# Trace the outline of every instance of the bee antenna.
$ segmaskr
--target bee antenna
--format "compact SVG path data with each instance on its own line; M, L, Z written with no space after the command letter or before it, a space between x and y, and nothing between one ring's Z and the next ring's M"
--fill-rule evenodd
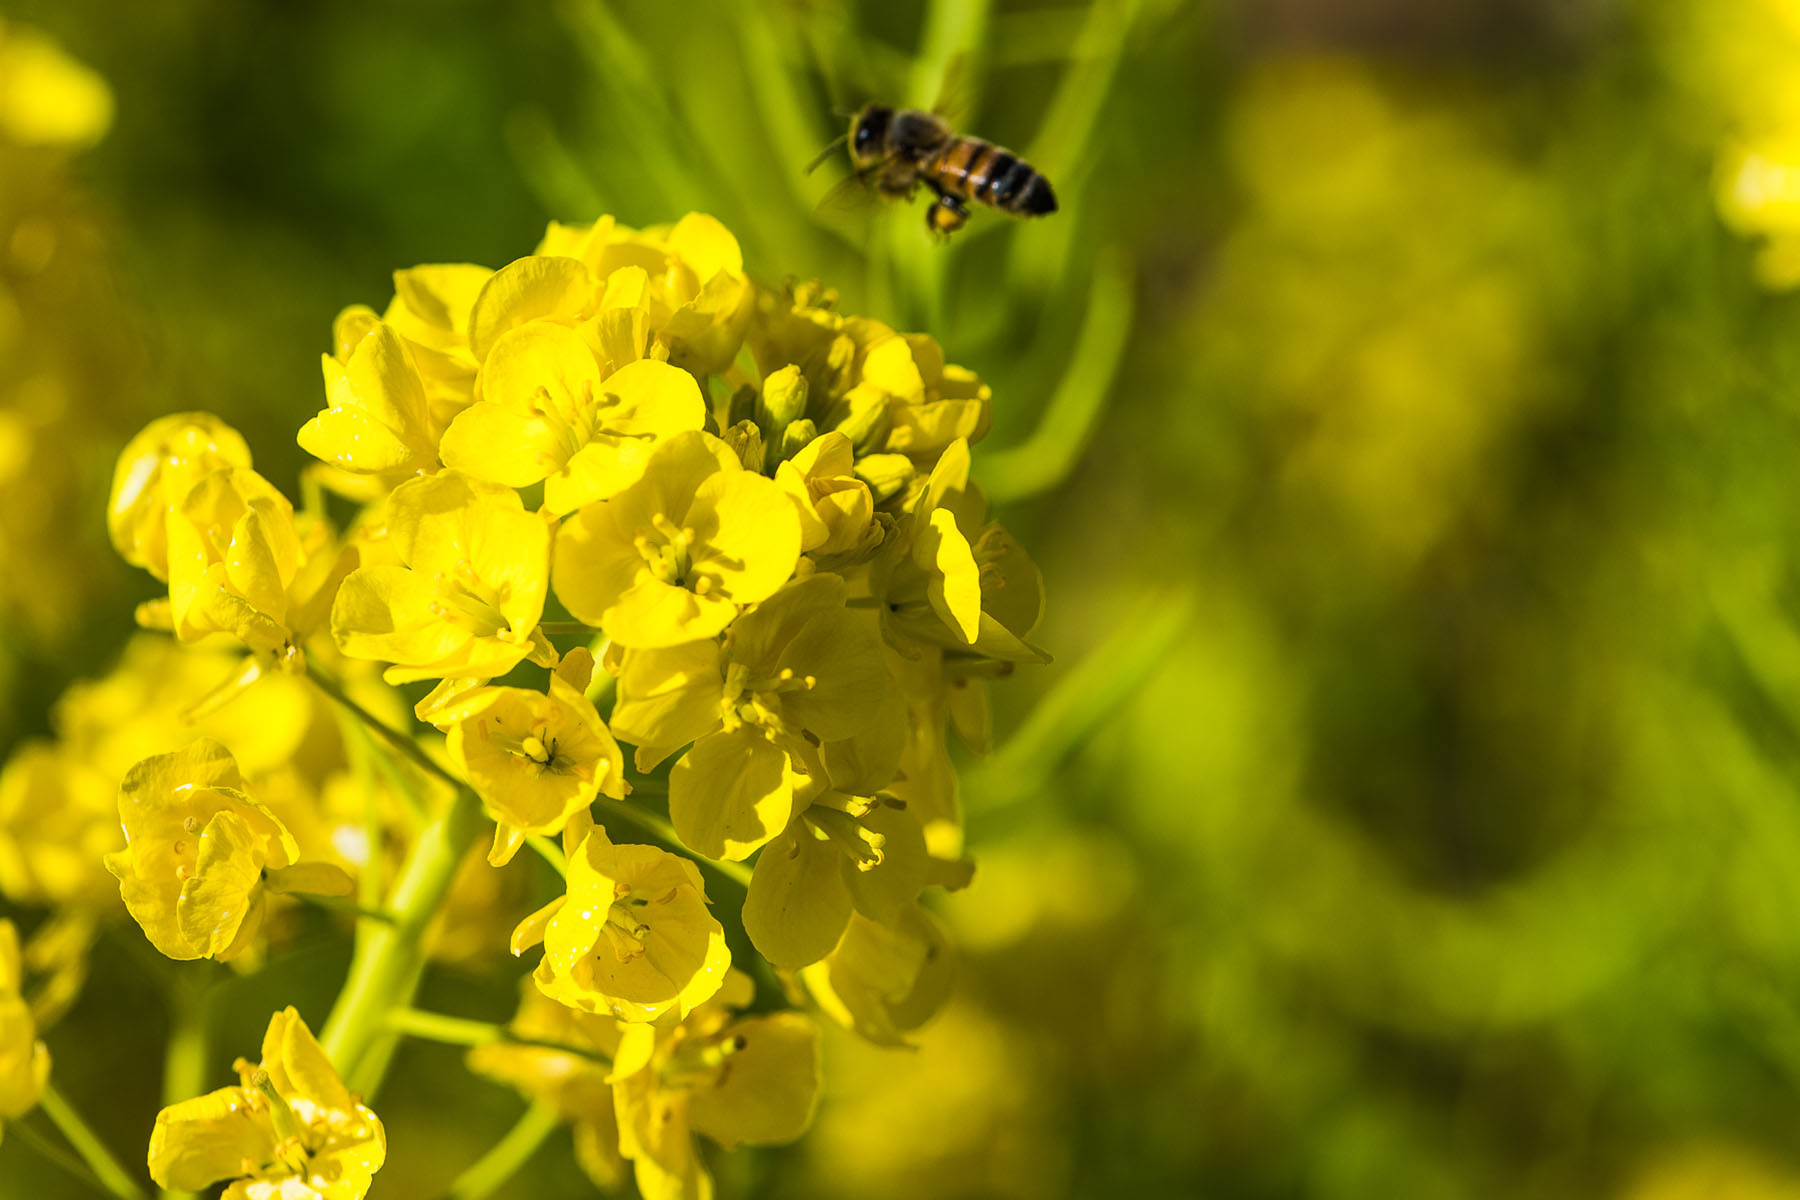
M820 166L848 141L848 135L844 134L834 139L806 166L804 173L809 175Z
M834 108L832 114L840 119L845 120L853 118L857 115L857 111Z

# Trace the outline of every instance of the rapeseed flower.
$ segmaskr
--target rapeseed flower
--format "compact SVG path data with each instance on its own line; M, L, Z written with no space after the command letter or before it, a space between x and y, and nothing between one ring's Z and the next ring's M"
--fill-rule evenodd
M564 325L537 320L510 330L497 340L482 370L482 399L453 420L441 443L444 464L479 478L517 488L544 481L547 509L559 515L614 495L640 478L657 440L680 431L700 429L706 406L693 376L665 363L647 359L630 362L603 377L602 364L579 333Z
M591 654L582 648L564 658L550 680L548 693L513 687L485 687L466 692L432 715L435 721L448 726L447 750L498 823L490 862L498 866L510 860L527 834L559 835L572 816L587 809L599 793L621 800L627 792L620 749L591 702L582 694L593 666Z
M819 1090L819 1030L810 1018L796 1011L737 1018L732 1014L751 1000L749 979L735 970L718 996L672 1029L635 1024L622 1030L612 1073L621 1154L632 1162L639 1191L646 1200L689 1200L712 1195L712 1182L693 1142L700 1133L728 1150L743 1145L778 1145L796 1140L810 1125Z
M558 532L555 557L556 595L576 618L601 627L620 647L666 648L718 635L744 606L767 598L793 574L800 552L800 524L791 501L773 481L747 471L721 440L695 430L663 440L646 462L642 479L609 499L586 506Z
M542 941L545 953L533 977L542 992L571 1007L636 1023L679 1019L719 990L731 959L720 924L711 916L700 873L691 861L655 847L613 844L604 829L578 816L564 834L569 851L566 894L527 918L514 932L512 946L515 955Z
M362 1200L386 1157L386 1135L380 1120L345 1085L310 1030L293 1007L272 1015L263 1041L259 1065L240 1059L233 1065L241 1082L165 1108L157 1115L148 1150L149 1172L160 1188L195 1192L229 1180L222 1200Z
M546 660L552 653L536 630L547 590L550 529L545 519L526 510L515 491L450 471L401 483L388 502L386 534L399 562L360 567L343 580L331 612L331 627L338 648L347 656L392 663L384 675L392 683L429 678L490 678L504 673L529 655Z
M126 849L106 855L105 866L118 880L126 908L158 950L173 959L231 958L246 949L264 919L267 891L302 891L341 895L351 890L344 873L319 863L297 864L298 848L286 827L268 808L245 793L236 762L224 746L204 738L184 750L147 759L128 773L119 791L119 816L127 839Z

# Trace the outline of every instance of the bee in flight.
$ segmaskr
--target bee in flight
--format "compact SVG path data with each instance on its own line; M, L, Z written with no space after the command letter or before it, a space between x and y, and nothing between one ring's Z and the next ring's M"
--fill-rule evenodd
M847 144L854 171L845 183L866 186L887 197L911 199L921 184L936 197L926 210L927 228L946 237L967 222L970 203L980 203L1022 218L1050 214L1058 209L1050 183L1021 157L984 140L956 134L947 121L934 112L869 104L853 115L848 132L829 144L808 170L814 169L841 146Z

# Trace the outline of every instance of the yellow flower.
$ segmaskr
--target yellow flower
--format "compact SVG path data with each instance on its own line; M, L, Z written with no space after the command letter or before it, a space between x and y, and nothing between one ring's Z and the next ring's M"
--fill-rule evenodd
M344 470L362 474L409 474L436 470L438 463L438 440L443 428L434 421L423 380L407 343L391 326L377 321L364 332L344 361L327 354L321 359L326 388L326 408L304 424L297 435L300 446L315 457Z
M800 971L800 978L822 1011L846 1027L881 1045L905 1045L904 1034L920 1027L941 1007L948 995L953 973L953 958L948 937L940 922L915 903L904 906L891 923L872 920L858 912L851 915L841 940L828 956Z
M601 626L620 646L649 648L672 646L717 635L744 606L767 598L792 574L799 558L800 528L793 504L773 481L746 471L722 441L702 432L689 430L662 441L646 463L643 478L608 500L586 506L557 535L554 578L557 596L577 619Z
M820 1087L817 1027L809 1017L794 1011L734 1019L731 1010L748 1003L752 992L747 978L736 971L721 995L672 1029L636 1025L623 1030L614 1062L613 1079L621 1153L633 1163L636 1182L644 1200L698 1200L712 1195L712 1182L693 1144L693 1134L703 1134L727 1150L743 1145L779 1145L795 1140L810 1126Z
M351 657L393 663L384 676L392 683L429 678L490 678L503 674L530 654L546 660L549 648L536 633L547 585L550 532L544 517L526 511L516 492L448 471L402 483L389 501L387 533L401 563L359 567L344 580L332 609L331 626L338 648Z
M235 761L223 745L203 738L182 751L146 759L129 771L119 791L119 816L128 842L125 850L106 855L105 866L118 880L125 907L161 953L178 960L212 957L225 961L246 949L263 921L267 890L347 894L351 884L342 872L319 863L297 864L298 850L286 827L268 808L247 795Z
M941 348L926 334L899 334L882 323L835 312L836 294L811 283L763 296L747 339L759 370L767 377L791 363L799 367L809 387L805 415L819 431L839 430L851 439L859 458L894 455L923 469L955 440L979 441L991 422L991 389L968 369L946 364Z
M706 214L691 213L672 225L632 231L605 217L585 228L552 224L537 251L539 255L565 255L584 263L594 278L610 285L616 276L630 276L634 289L642 271L642 300L649 330L669 363L700 375L724 372L736 357L755 306L755 290L743 269L742 252L736 240L722 224Z
M22 997L23 971L17 932L10 920L0 918L0 1118L17 1119L35 1106L47 1083L51 1064L47 1048L36 1038L36 1026L30 1009Z
M718 991L731 961L722 928L711 915L698 869L691 861L651 846L613 845L602 828L592 827L578 814L565 833L565 843L575 846L568 857L567 893L521 923L511 939L515 955L542 940L545 953L533 976L543 993L571 1007L636 1023L680 1018Z
M623 1183L623 1162L618 1149L618 1129L609 1074L623 1026L612 1018L571 1009L546 997L526 980L518 1011L507 1029L522 1042L494 1043L473 1048L467 1062L474 1073L508 1084L527 1097L549 1103L572 1128L576 1161L597 1187L615 1193ZM543 1042L568 1047L565 1051Z
M509 330L496 341L482 369L482 399L455 419L442 440L444 464L488 481L521 488L545 480L545 503L559 515L616 494L639 478L658 439L683 430L699 429L705 420L705 403L692 375L660 361L638 360L607 374L581 335L565 325L538 320Z
M296 1009L289 1007L271 1017L262 1045L262 1063L255 1066L240 1058L234 1066L241 1083L164 1108L158 1115L148 1149L149 1172L160 1188L196 1192L230 1179L221 1200L361 1200L385 1160L386 1140L381 1121L348 1090Z
M585 810L600 792L619 800L627 794L621 752L595 708L583 694L593 657L583 648L566 655L550 679L548 694L522 688L482 688L470 691L433 716L438 724L448 726L447 750L498 823L490 864L501 865L510 860L527 834L559 834L575 812Z
M985 435L991 420L991 390L978 376L964 368L946 364L940 346L926 334L900 334L877 322L854 318L845 324L858 349L856 381L844 396L839 422L821 422L821 428L847 421L855 428L869 423L868 413L879 411L878 434L866 447L870 452L900 453L920 463L931 463L957 439L973 443Z
M848 438L834 429L814 439L776 469L775 480L792 497L801 520L803 552L817 559L856 554L869 548L879 533L873 523L874 501L869 485L854 475L854 450Z
M240 434L216 417L206 413L179 413L157 418L131 439L119 456L114 474L108 512L108 528L114 546L127 563L144 568L159 580L168 581L167 527L169 510L184 501L195 484L218 468L251 467L251 455Z
M888 798L858 798L833 792L820 797L798 815L758 856L743 911L744 928L759 952L777 967L801 967L819 960L836 948L854 911L871 920L886 923L898 921L927 884L932 866L918 821L901 802Z
M910 653L918 642L1003 661L1048 661L1048 656L1025 640L1042 617L1042 577L1017 541L997 523L986 522L986 500L969 484L969 456L966 442L957 440L944 452L893 534L883 545L871 572L871 589L879 599L890 641Z
M429 264L394 272L395 294L379 320L404 338L424 386L432 425L440 431L473 400L473 387L478 362L470 348L468 334L474 305L495 272L474 264ZM350 335L339 339L340 350L351 339L354 327L368 328L376 318L365 309L360 316L354 309L339 317L338 326Z
M296 639L288 626L289 589L301 570L302 552L290 502L249 467L226 467L205 476L169 511L168 550L171 622L178 639L190 643L215 633L232 634L255 651L283 657L297 653Z
M676 831L689 848L713 858L742 859L787 826L811 776L814 790L840 761L858 765L886 757L886 775L857 781L872 790L887 784L900 749L896 741L890 754L857 743L885 740L878 721L895 694L870 620L845 608L845 585L838 577L823 573L793 582L737 620L721 646L707 640L662 650L629 651L622 656L613 727L618 736L636 745L639 769L647 769L687 742L694 743L670 775L670 815Z

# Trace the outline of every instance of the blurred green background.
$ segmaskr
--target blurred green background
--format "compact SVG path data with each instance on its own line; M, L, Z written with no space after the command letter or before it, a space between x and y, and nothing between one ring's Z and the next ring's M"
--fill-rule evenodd
M105 141L53 175L8 159L3 198L78 230L85 265L0 374L47 355L65 393L53 419L14 396L41 435L13 476L18 495L56 493L1 550L0 748L46 731L55 695L114 660L153 582L116 564L100 532L113 454L151 414L206 407L244 430L264 474L293 493L334 313L388 297L392 269L439 260L501 265L531 249L548 218L654 224L699 208L734 230L758 279L824 278L849 310L929 333L994 385L995 425L976 470L1047 575L1052 665L997 688L996 752L964 767L977 884L944 905L966 952L956 1000L907 1053L828 1040L828 1098L807 1141L716 1161L726 1196L1739 1199L1800 1195L1800 301L1786 291L1800 220L1800 0L1118 0L918 4L206 0L3 0L0 13L46 30L111 84L117 112ZM1055 183L1063 211L1028 225L982 213L947 247L926 238L921 211L815 212L834 175L800 168L867 99L929 104L962 58L960 127L1021 151ZM162 1002L115 938L74 1009L47 1034L63 1088L134 1167L158 1104ZM408 1044L378 1105L393 1147L375 1194L429 1198L513 1122L524 1103L437 1046ZM321 941L236 983L212 1033L215 1083L281 1002L321 1019L341 976L342 952ZM433 974L424 1005L503 1021L522 968L503 954ZM10 1135L0 1147L0 1196L87 1195ZM561 1133L502 1196L584 1194ZM8 286L30 295L15 237Z

